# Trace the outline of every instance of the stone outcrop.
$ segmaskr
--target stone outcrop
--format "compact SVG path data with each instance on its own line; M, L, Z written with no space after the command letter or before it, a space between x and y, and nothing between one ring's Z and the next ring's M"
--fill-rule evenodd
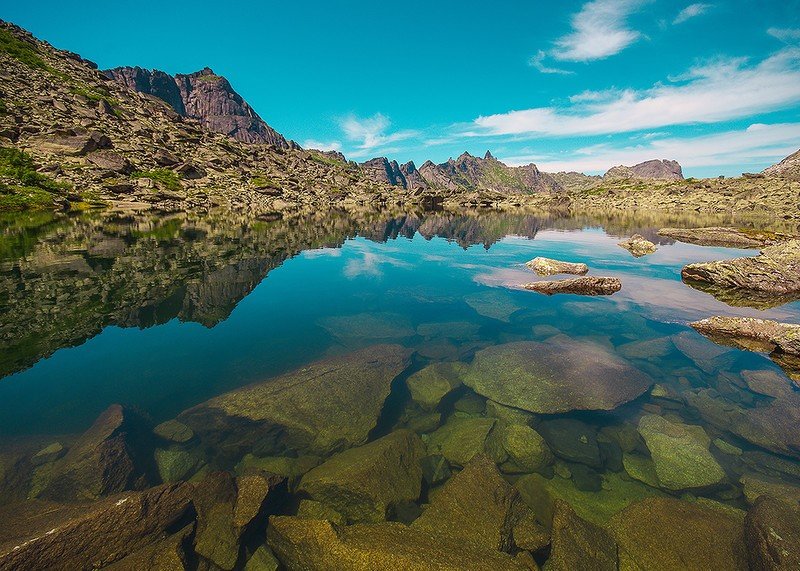
M580 263L566 262L544 257L537 257L524 264L539 275L546 276L560 274L566 274L583 275L587 273L589 268L585 263Z
M715 316L690 323L691 327L715 341L723 344L751 350L770 352L774 350L789 355L800 356L800 325L755 318L739 317Z
M767 176L793 180L800 180L800 150L799 150L785 158L776 164L764 169L763 174Z
M611 295L619 291L622 287L621 281L617 278L609 277L585 276L584 277L549 281L538 281L520 285L523 289L549 295L558 294L571 294L595 296L598 295Z
M678 180L683 179L682 169L677 161L667 160L659 160L655 159L640 163L630 167L624 166L615 166L608 170L603 177L605 179L655 179Z
M653 253L657 250L657 246L639 234L635 234L617 245L629 251L635 257L641 257Z
M105 71L109 77L131 89L157 97L165 101L181 116L199 120L210 131L224 134L240 141L251 143L266 143L286 149L289 145L285 138L265 123L240 95L236 92L225 78L215 74L208 68L189 74L179 74L173 77L160 70L148 70L137 67L119 67Z
M650 378L611 352L594 343L569 339L557 339L545 343L529 342L515 342L493 346L479 351L461 380L478 393L499 403L536 413L553 414L579 410L611 410L642 395L652 383Z

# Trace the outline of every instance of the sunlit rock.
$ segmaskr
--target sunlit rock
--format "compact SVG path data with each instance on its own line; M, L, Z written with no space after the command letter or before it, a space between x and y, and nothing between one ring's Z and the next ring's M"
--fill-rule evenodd
M560 274L568 274L583 275L588 272L588 266L584 263L578 263L566 262L544 257L537 257L524 264L539 275L546 276Z
M657 246L639 234L635 234L629 238L618 243L619 246L629 251L636 258L651 254L657 250Z
M495 424L495 419L487 418L462 418L451 416L443 426L430 435L427 445L429 452L441 454L450 462L459 466L464 466L475 456L485 451L487 439Z

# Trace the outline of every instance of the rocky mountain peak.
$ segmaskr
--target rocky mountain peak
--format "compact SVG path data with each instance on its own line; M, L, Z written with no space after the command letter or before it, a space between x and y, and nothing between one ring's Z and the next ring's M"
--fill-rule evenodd
M496 159L489 150L487 150L484 156L484 160L496 160Z
M793 180L800 180L800 150L799 150L785 158L778 163L767 168L763 172L764 175L780 177L781 178Z

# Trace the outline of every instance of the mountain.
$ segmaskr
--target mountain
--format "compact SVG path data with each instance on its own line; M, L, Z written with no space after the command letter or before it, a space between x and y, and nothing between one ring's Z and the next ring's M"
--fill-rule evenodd
M644 179L681 180L684 178L680 164L676 161L670 160L659 160L655 159L646 161L630 167L626 166L615 166L608 170L603 177L605 179L629 179L633 178Z
M165 101L181 116L197 119L210 131L227 135L240 141L251 143L267 143L285 149L289 144L283 136L266 124L241 96L236 92L225 78L217 75L208 67L189 75L179 74L172 76L160 70L149 70L138 67L118 67L104 72L107 76L133 90L155 96Z
M778 163L767 168L763 172L764 175L777 177L792 180L800 181L800 149Z
M565 189L571 191L580 191L592 189L602 183L603 177L596 175L587 175L582 173L571 171L569 172L562 171L555 173L549 173L552 178Z
M517 167L510 167L499 161L488 152L483 158L475 157L466 152L457 158L438 165L427 160L418 170L412 161L401 166L396 162L381 157L359 164L362 171L375 180L410 190L419 189L429 189L446 193L457 193L477 191L485 191L511 195L557 192L563 189L550 175L540 172L534 164Z

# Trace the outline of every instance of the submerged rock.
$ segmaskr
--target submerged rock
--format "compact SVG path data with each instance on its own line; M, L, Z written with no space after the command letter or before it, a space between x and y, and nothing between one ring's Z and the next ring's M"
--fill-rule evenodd
M761 495L766 495L787 503L794 506L800 506L800 484L792 484L785 480L772 478L761 474L756 474L746 473L739 479L743 487L743 493L748 504L753 505Z
M761 496L755 503L745 517L745 538L750 569L756 571L786 571L800 569L800 509L797 504L792 505L778 501L768 496Z
M691 285L706 283L720 289L724 299L726 289L744 290L746 299L749 295L756 303L767 300L772 296L800 296L800 240L791 240L786 242L764 248L758 256L712 262L691 264L684 267L681 273L684 280Z
M429 411L435 409L443 398L461 385L460 375L466 368L465 364L457 362L445 362L432 364L413 374L406 380L412 399L424 409Z
M144 570L171 571L180 571L190 568L193 555L191 551L191 538L195 530L195 522L192 521L181 529L165 538L136 551L103 569L109 571L139 571Z
M465 302L479 314L483 316L505 322L510 322L511 315L523 307L516 304L510 296L501 292L495 291L487 291L468 295L463 298Z
M494 463L488 456L481 454L472 459L464 469L449 480L418 519L412 523L413 528L491 550L510 552L514 547L513 530L522 520L533 515L520 497L519 492L512 487L500 476Z
M529 473L540 469L552 463L553 456L547 444L542 436L529 426L518 424L503 426L500 432L500 439L503 447L508 454L509 460L502 467L503 471L509 473Z
M504 553L393 522L336 526L325 520L309 520L295 517L277 516L271 518L268 530L268 543L285 568L312 571L356 570L365 571L429 571L433 569L440 571L524 571L531 569Z
M595 429L587 424L575 419L565 418L557 418L555 419L542 421L537 428L555 454L566 460L597 468L603 466Z
M631 505L613 517L608 526L619 547L620 569L635 569L643 571L706 571L712 569L739 570L744 571L748 569L744 545L743 521L730 512L670 498L648 498Z
M423 474L420 462L425 453L423 443L416 434L407 430L399 430L366 445L337 454L305 475L298 486L298 493L325 504L344 516L348 522L374 522L386 520L400 504L416 501L420 494Z
M522 284L523 289L548 295L559 294L563 293L594 296L599 295L611 295L619 291L622 286L621 282L618 278L589 276L584 277L549 281L540 281Z
M589 268L585 263L574 263L561 261L544 257L537 257L524 264L539 275L546 276L560 274L568 274L583 275L587 273Z
M297 370L267 381L241 388L214 398L181 414L179 419L212 444L224 445L226 440L231 440L237 454L278 434L281 445L316 454L325 454L335 450L363 444L376 424L393 381L409 364L410 351L398 345L376 345L355 352L318 361ZM348 422L341 422L344 414Z
M657 246L639 234L635 234L629 238L618 243L619 246L627 250L635 257L641 257L653 253L657 250Z
M60 442L54 442L39 451L31 457L31 465L36 466L53 462L63 456L66 452L66 450Z
M93 569L110 564L163 539L165 532L184 517L190 509L191 486L187 484L157 486L142 492L128 492L90 503L65 504L36 500L0 507L0 520L4 521L0 534L0 569L20 571L47 569Z
M186 443L194 437L194 432L186 425L174 419L172 419L161 423L153 429L153 433L157 436L165 440L178 443Z
M459 466L464 466L477 455L485 451L488 436L495 424L495 419L489 418L462 418L451 416L443 426L430 435L427 445L430 452L439 453L450 462Z
M548 561L548 570L559 571L572 571L581 569L601 571L617 571L618 567L617 547L615 541L604 528L580 518L568 504L561 500L556 500L552 524L552 534L551 555Z
M687 425L655 415L644 415L639 422L638 429L651 454L660 486L670 490L679 490L708 487L721 483L725 478L725 472L709 451L710 439L701 426Z
M338 338L349 339L360 339L374 341L383 340L400 339L412 336L416 333L407 318L399 314L381 313L363 313L359 314L328 317L321 320L319 324L332 335Z
M478 393L498 403L536 413L553 414L579 410L611 410L638 397L646 391L653 382L649 377L618 356L595 343L564 338L543 342L517 342L493 346L477 352L473 361L463 378L463 383Z
M796 236L765 231L758 231L750 229L742 229L726 227L705 227L684 229L676 228L663 228L658 231L659 235L668 237L680 241L705 246L712 246L736 248L759 248L781 242L789 239L798 238Z

